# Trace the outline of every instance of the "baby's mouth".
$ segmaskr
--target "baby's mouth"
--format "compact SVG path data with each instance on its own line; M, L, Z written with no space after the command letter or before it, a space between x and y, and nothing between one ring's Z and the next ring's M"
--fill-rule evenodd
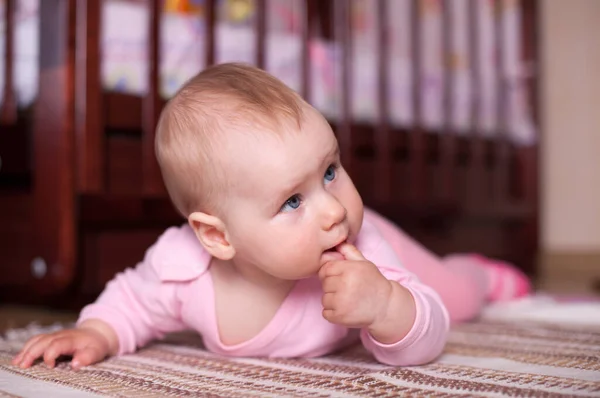
M348 242L348 238L347 237L342 241L340 242L331 249L335 250L339 247L347 243Z
M323 252L324 254L327 253L339 253L337 249L339 246L346 242L346 239L338 244L328 249Z

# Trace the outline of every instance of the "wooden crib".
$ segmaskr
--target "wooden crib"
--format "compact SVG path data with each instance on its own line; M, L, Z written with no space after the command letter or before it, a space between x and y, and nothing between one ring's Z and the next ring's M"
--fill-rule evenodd
M30 104L21 107L15 93L18 17L19 0L0 0L4 5L4 48L3 89L0 93L0 221L0 280L2 300L77 306L95 296L114 273L139 261L145 250L167 226L184 222L175 212L166 196L153 151L154 126L166 96L161 95L160 60L163 55L159 43L164 5L161 0L133 1L147 13L147 73L141 76L147 89L140 95L105 88L101 77L103 9L102 0L43 0L39 2L39 52L36 96ZM416 116L409 124L391 123L396 114L389 91L391 27L376 30L377 46L371 50L377 70L375 79L376 115L367 121L353 117L353 100L365 94L352 85L353 61L353 11L350 0L295 0L304 10L298 32L301 38L298 62L298 90L308 99L315 88L311 57L317 56L311 44L320 39L336 44L341 51L336 76L341 83L336 117L330 120L340 141L343 160L367 204L391 218L430 249L441 255L458 251L475 251L513 261L534 275L538 237L538 170L537 139L525 143L509 139L505 122L509 87L500 73L493 77L499 98L494 108L499 122L490 135L473 126L460 134L449 121L454 103L450 94L455 75L443 69L442 123L432 129L417 116L423 114L422 87L428 84L422 72L425 60L422 35L429 34L419 16L424 7L440 7L443 55L453 45L451 32L456 21L447 1L404 0L412 9L406 32L410 32L410 104ZM518 6L520 11L520 60L530 69L520 79L536 135L536 75L536 0L494 2L494 16L505 6ZM265 68L269 57L267 16L272 0L239 0L235 7L252 7L255 39L252 62ZM217 63L217 13L220 1L203 1L203 65ZM390 15L390 1L375 0L370 11L382 21ZM472 64L468 78L474 93L484 85L484 73ZM467 119L477 123L482 98L475 96L468 100ZM474 11L484 0L467 0L469 29L478 26ZM481 36L469 30L468 48L476 55ZM505 24L496 21L492 33L503 39ZM444 65L452 57L442 56Z

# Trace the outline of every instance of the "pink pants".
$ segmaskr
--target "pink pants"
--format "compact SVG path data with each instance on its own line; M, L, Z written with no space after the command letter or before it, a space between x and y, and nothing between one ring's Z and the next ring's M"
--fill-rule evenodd
M486 297L488 289L487 274L484 267L473 257L465 255L456 255L440 258L407 235L394 224L372 210L365 208L365 217L375 224L391 245L406 268L413 273L425 284L437 291L448 310L451 321L455 323L468 320L478 315L487 301Z

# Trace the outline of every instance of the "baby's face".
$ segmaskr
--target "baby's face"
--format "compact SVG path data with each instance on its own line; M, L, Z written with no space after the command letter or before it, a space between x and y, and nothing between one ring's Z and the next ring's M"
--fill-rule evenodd
M341 165L337 141L329 125L315 113L311 113L303 125L302 131L284 135L262 134L258 136L244 136L229 145L231 163L234 179L234 188L228 193L224 218L230 241L236 249L234 260L239 266L250 267L274 277L289 280L301 279L315 274L328 258L342 258L338 253L327 251L346 240L353 242L362 224L363 212L363 203L353 183Z

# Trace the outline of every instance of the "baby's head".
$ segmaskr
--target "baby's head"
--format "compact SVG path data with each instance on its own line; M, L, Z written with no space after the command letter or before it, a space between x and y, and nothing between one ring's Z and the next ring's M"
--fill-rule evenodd
M340 164L338 143L329 125L323 116L280 80L257 68L247 65L231 63L207 68L184 85L165 107L158 122L156 137L156 152L166 186L175 206L187 219L202 244L211 255L222 260L231 260L248 271L281 279L300 279L314 274L329 254L323 253L344 240L354 241L362 223L363 211L362 201L351 180Z

